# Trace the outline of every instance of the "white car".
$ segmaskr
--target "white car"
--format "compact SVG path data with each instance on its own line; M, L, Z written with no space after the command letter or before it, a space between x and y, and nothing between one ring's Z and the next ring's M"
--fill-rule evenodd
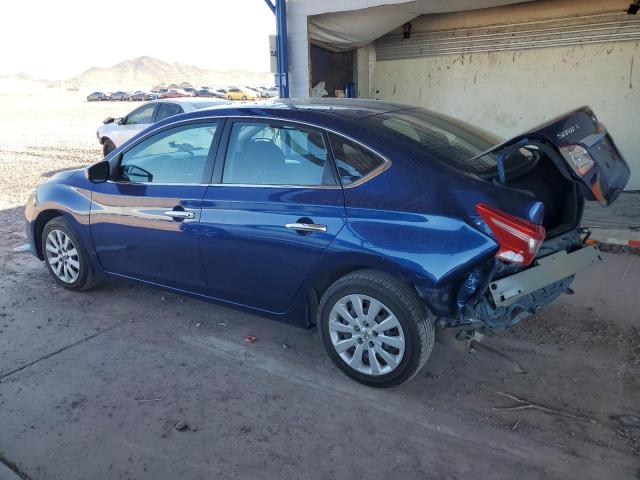
M152 124L172 116L214 106L229 104L230 102L216 99L187 97L152 101L137 108L125 116L118 118L108 117L98 129L96 133L99 142L103 147L103 152L105 156Z
M279 88L277 87L269 87L263 92L263 96L266 98L278 98L279 96Z

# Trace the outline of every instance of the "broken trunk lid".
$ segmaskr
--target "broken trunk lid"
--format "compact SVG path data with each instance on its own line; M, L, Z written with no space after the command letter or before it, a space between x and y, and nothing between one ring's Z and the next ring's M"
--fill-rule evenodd
M552 159L556 163L560 162L565 169L572 179L580 184L584 197L588 200L597 200L602 206L608 206L614 201L626 186L630 176L630 169L604 125L599 122L591 109L586 106L555 118L543 124L533 128L502 143L475 157L476 159L489 154L497 155L512 148L518 148L528 145L550 147L553 152Z

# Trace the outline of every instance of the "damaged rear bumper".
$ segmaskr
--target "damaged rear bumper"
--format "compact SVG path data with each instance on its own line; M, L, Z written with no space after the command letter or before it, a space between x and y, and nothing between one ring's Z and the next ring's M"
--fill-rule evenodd
M578 272L602 260L601 255L595 247L591 246L582 248L571 253L563 251L538 259L536 266L521 272L490 283L490 292L496 307L507 307L515 303L524 296L529 295L547 286L574 275Z
M463 318L448 326L453 327L476 326L480 325L493 331L501 331L535 314L556 300L561 294L568 292L577 272L601 261L601 253L594 247L590 246L581 248L570 253L562 250L537 259L535 265L525 270L488 282L488 286L482 289L483 294L465 303Z

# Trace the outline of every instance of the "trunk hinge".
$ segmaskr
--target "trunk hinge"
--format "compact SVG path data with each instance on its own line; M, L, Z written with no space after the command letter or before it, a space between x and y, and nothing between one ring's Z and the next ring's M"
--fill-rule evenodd
M497 160L497 167L498 171L499 181L502 185L506 185L506 177L504 165L505 158L515 151L530 143L529 139L525 137L521 139L517 142L512 145L507 146L503 149L496 152Z

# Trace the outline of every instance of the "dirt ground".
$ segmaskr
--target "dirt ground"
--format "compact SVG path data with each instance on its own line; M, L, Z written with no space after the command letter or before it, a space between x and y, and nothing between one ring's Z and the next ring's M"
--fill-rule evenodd
M391 390L373 390L350 381L327 359L315 331L298 329L149 287L114 280L82 295L57 287L38 260L18 248L25 243L22 209L28 190L58 170L92 162L101 156L94 130L105 116L125 114L134 105L115 103L86 103L76 94L64 92L0 98L0 460L31 479L260 479L343 478L639 479L640 473L640 264L637 256L605 254L603 263L578 276L572 296L565 296L548 310L504 334L486 339L486 344L514 358L527 372L515 373L512 364L486 352L461 353L438 343L424 370L412 382ZM258 336L254 345L242 341L248 334ZM504 394L530 402L520 403Z

